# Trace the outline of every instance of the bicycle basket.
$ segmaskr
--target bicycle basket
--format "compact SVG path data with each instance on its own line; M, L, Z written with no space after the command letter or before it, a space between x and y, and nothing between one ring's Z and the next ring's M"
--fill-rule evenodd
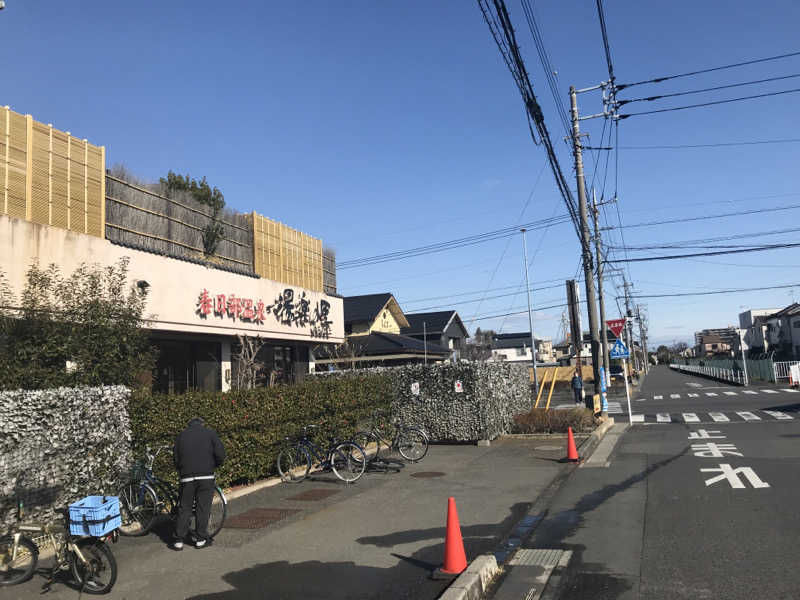
M118 496L88 496L78 501L69 505L69 530L71 535L76 535L100 537L120 527L121 519Z
M145 478L146 468L142 463L137 463L131 467L129 473L131 479L136 481L141 480Z

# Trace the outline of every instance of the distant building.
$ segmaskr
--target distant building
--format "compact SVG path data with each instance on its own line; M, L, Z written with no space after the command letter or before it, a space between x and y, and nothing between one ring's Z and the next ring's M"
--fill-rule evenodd
M781 309L751 309L739 314L739 326L743 333L744 349L751 354L757 354L766 353L774 349L768 340L767 334L769 317L777 312Z
M458 361L469 333L455 310L405 314L409 327L401 327L401 334L446 348L450 351L450 359L454 362Z
M705 329L694 334L695 340L695 348L696 356L700 357L707 356L712 356L716 354L730 354L733 349L738 346L739 330L731 325L725 328L709 329Z
M532 362L532 357L530 332L520 332L518 333L497 334L492 341L492 356L491 360L509 362ZM552 340L543 338L535 338L537 363L549 363L555 361Z
M766 318L767 325L766 340L776 353L775 358L782 360L799 360L800 354L800 304L794 303Z

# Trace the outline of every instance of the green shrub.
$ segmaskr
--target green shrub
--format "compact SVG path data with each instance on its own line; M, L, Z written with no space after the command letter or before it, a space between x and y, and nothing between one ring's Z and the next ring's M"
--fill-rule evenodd
M141 457L146 446L155 447L173 443L176 436L194 415L203 417L208 426L216 430L226 449L227 457L225 464L217 471L217 481L223 486L251 481L275 474L277 455L285 443L285 438L295 436L308 424L321 424L312 437L326 449L330 435L340 440L351 436L375 410L388 410L391 394L390 377L379 373L345 378L315 377L298 384L218 393L194 391L179 395L154 394L141 390L132 393L129 408L135 457ZM157 474L174 481L176 477L170 456L162 455L156 465Z
M519 414L514 417L513 433L566 433L569 426L575 433L592 431L594 427L593 415L591 410L584 408L578 408L567 410L548 410L541 408L534 408L530 412Z

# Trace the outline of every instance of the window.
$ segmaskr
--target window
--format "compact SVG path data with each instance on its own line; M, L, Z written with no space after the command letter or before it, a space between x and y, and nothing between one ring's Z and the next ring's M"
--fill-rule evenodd
M800 328L800 319L793 321L793 327L796 328Z
M527 353L527 348L523 347L521 348L516 348L516 355L519 356L525 356Z

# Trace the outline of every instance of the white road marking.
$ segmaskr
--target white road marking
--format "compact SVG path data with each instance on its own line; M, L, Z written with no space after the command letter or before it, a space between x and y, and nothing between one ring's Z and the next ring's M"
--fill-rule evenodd
M718 468L703 468L699 470L702 472L716 472L721 474L715 477L705 480L705 485L710 486L720 481L727 480L731 487L735 489L742 489L746 487L739 477L739 473L744 476L753 488L768 488L771 486L766 482L762 481L750 467L740 467L735 469L729 464L720 464Z
M663 395L655 395L654 398L655 400L659 400L663 399Z
M692 397L694 398L699 397L699 394L697 393L688 393L688 397Z
M712 412L708 414L710 415L710 417L716 422L729 422L730 420L729 418L722 413L718 412Z
M670 398L674 399L678 399L680 398L680 394L670 394Z
M685 422L700 422L700 420L698 416L694 413L683 413L682 415L684 419Z
M716 396L719 394L712 392L706 392L706 396Z
M789 388L782 388L782 391L793 393L799 393L800 391L800 390Z
M776 419L781 420L793 420L793 417L781 411L763 410L764 413L768 414Z
M698 387L702 387L703 384L695 382L687 382L687 384L688 386L697 388Z
M671 418L669 413L658 413L657 416L657 422L671 422Z
M608 402L608 408L607 412L610 414L622 414L623 412L620 402Z
M743 393L745 394L754 395L758 394L758 392L753 390L744 390Z
M646 398L640 398L635 400L637 402L642 402L646 401Z
M644 422L645 420L645 415L643 414L635 414L631 416L632 423L633 422Z
M767 393L774 394L779 393L777 390L767 389L762 389L763 393Z
M737 412L736 414L746 421L750 421L761 420L761 418L751 412L745 412L747 411L743 412Z
M723 393L726 395L731 396L733 396L738 395L737 392L731 391L727 391Z

